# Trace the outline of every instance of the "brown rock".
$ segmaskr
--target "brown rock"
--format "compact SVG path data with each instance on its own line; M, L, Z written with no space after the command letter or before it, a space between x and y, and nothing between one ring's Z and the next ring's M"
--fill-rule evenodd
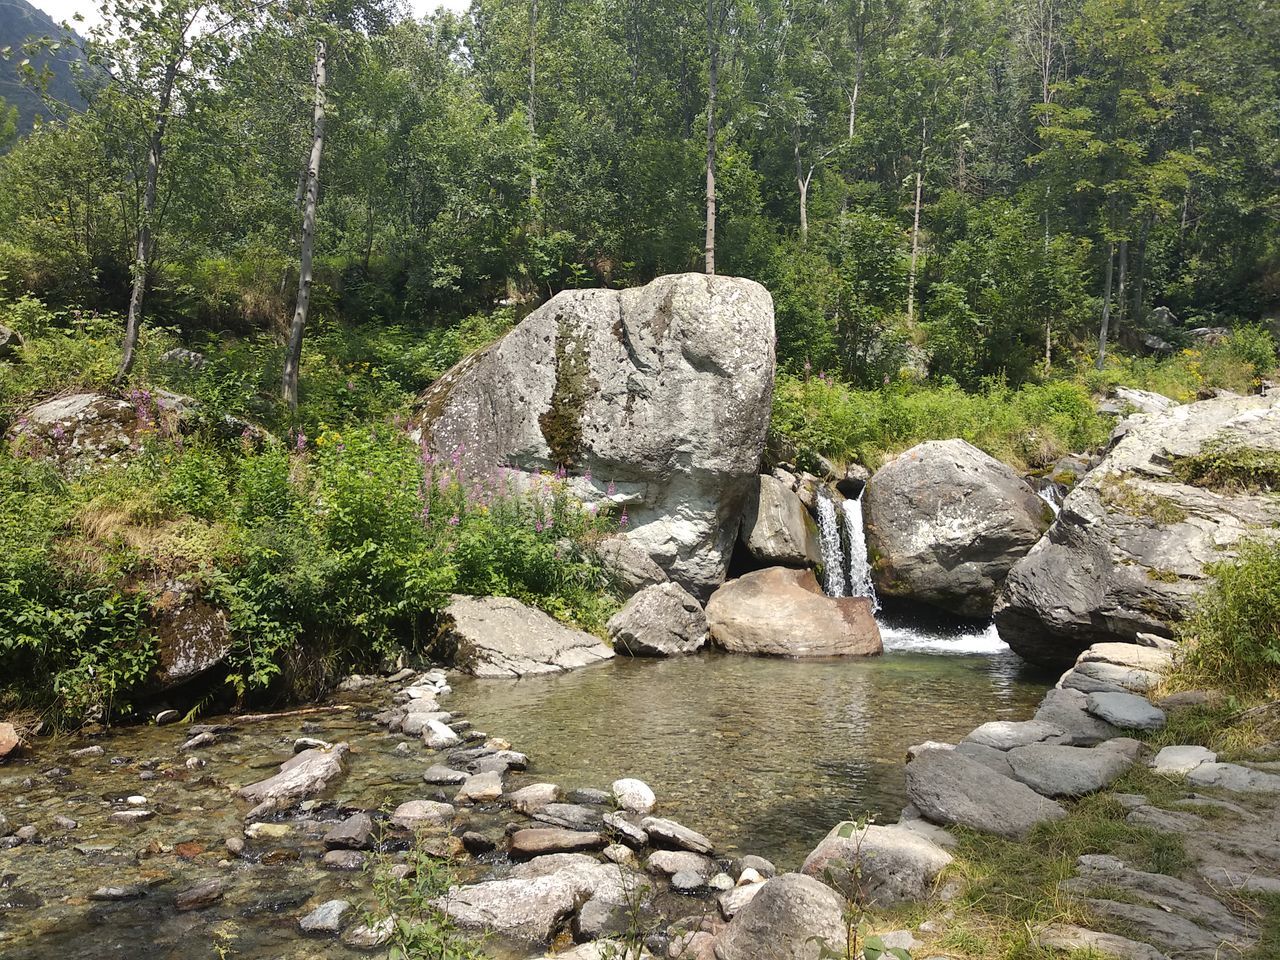
M512 834L508 841L510 854L514 858L530 858L548 854L577 852L603 849L607 844L606 838L598 832L579 831L556 828L532 828L519 830Z

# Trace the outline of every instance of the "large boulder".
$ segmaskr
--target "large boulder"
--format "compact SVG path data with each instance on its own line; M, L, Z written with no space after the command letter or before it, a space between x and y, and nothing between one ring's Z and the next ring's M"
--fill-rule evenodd
M1013 838L1023 837L1039 823L1063 818L1067 813L1059 804L1041 796L1024 784L997 773L977 759L962 754L956 750L928 749L917 754L906 766L907 795L910 801L929 821L944 826L963 826L982 832Z
M247 819L255 819L286 808L299 801L319 795L346 774L345 757L350 751L349 744L342 742L327 748L317 747L303 750L281 764L277 774L239 789L236 795L257 805L247 814Z
M859 827L851 822L837 825L804 861L801 872L834 885L847 893L865 897L866 903L883 906L924 900L931 894L935 880L943 869L952 862L952 856L926 836L900 825Z
M844 920L845 902L830 888L808 876L792 873L768 880L742 909L736 912L728 926L715 943L714 954L717 960L818 960L829 950L843 957L846 950L847 932Z
M160 690L176 687L206 672L221 663L232 649L233 641L229 622L224 611L203 599L195 588L180 579L165 584L150 606L150 620L156 637L157 661L151 676L152 684Z
M475 597L454 595L442 612L438 649L463 669L475 676L513 678L534 674L557 673L610 658L615 654L595 636L563 625L546 614L508 597Z
M728 582L713 594L705 610L713 640L726 651L770 656L809 657L880 654L884 647L868 598L832 598L823 593L812 571L772 566Z
M757 478L756 488L747 499L740 534L741 541L753 558L764 563L791 566L816 566L822 561L816 524L798 495L788 486L774 476L762 475Z
M1006 466L961 439L921 442L877 471L868 483L863 498L868 546L876 587L881 596L910 598L961 616L984 617L990 615L997 590L1012 566L1034 546L1052 522L1052 510L1027 483Z
M708 633L706 616L697 600L677 583L669 582L648 587L635 595L608 621L607 630L615 651L633 656L653 656L660 657L693 653L705 644Z
M427 449L454 459L462 471L484 474L504 466L516 482L559 468L568 470L570 491L587 502L603 502L628 512L627 539L647 551L671 577L702 598L722 582L745 502L758 470L770 415L774 365L773 303L765 288L749 280L694 274L666 276L638 289L565 291L535 311L502 339L452 368L419 398L412 429Z
M626 596L630 596L650 586L668 582L668 575L649 555L645 550L635 544L624 535L616 535L607 538L596 545L594 551L616 588Z
M994 612L1001 637L1025 659L1063 667L1069 666L1083 649L1099 641L1134 642L1140 632L1168 636L1189 613L1207 580L1206 566L1233 558L1236 545L1246 537L1274 537L1280 520L1280 503L1273 495L1191 485L1178 479L1180 466L1211 444L1232 444L1270 451L1280 450L1280 392L1264 396L1222 398L1173 407L1159 414L1133 416L1135 423L1101 463L1073 488L1048 534L1009 573Z

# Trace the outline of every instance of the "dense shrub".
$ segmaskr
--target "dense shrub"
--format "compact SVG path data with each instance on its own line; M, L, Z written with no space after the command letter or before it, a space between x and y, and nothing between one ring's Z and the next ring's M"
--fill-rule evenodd
M1273 542L1248 542L1241 548L1237 562L1221 562L1210 569L1214 581L1202 597L1192 618L1184 626L1182 632L1188 651L1181 669L1183 685L1207 685L1243 696L1276 692L1280 684L1280 544Z

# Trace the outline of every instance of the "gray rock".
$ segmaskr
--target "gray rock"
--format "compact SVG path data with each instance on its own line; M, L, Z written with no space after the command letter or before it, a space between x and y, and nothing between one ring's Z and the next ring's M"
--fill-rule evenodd
M730 920L748 904L760 891L764 885L762 881L738 886L717 896L717 906L721 916L726 920Z
M730 652L789 657L809 657L880 654L883 648L879 630L872 614L870 602L867 598L836 598L825 596L811 571L772 566L729 581L713 594L705 610L714 643Z
M592 897L581 908L573 921L573 928L576 938L585 941L593 941L626 933L629 926L630 917L627 905L623 903L615 903L599 897Z
M1199 787L1213 787L1238 792L1280 794L1280 775L1266 772L1235 764L1225 763L1205 763L1198 766L1187 774L1187 783Z
M1033 719L1054 725L1065 732L1061 742L1076 746L1091 746L1120 735L1119 729L1087 712L1087 695L1078 690L1052 689L1047 692Z
M509 854L516 859L528 859L549 854L569 853L603 849L608 843L602 833L558 828L529 828L515 831L508 839Z
M982 724L965 737L964 741L990 747L997 750L1005 751L1030 744L1046 742L1056 743L1061 741L1065 732L1061 728L1047 722L1038 720L1027 721L992 721Z
M24 340L21 334L15 330L0 323L0 361L9 361L21 358L21 350L24 345Z
M204 880L178 893L175 897L175 908L180 911L187 911L204 908L222 899L225 891L225 882L219 878L213 878Z
M333 899L325 902L304 916L299 921L299 926L306 933L321 933L335 935L340 932L343 919L351 908L350 902L342 899Z
M607 623L607 633L615 652L636 656L669 656L693 653L705 645L708 634L707 619L697 599L676 583L669 582L648 587L635 594Z
M693 894L703 889L706 884L705 879L695 871L682 870L672 875L670 879L671 888L674 892L686 894Z
M640 849L648 845L648 833L619 813L604 814L603 821L606 829L631 848Z
M837 825L805 860L800 872L854 895L861 893L869 904L883 907L926 899L931 892L937 876L953 859L951 855L927 838L902 826L865 826L860 830L852 822Z
M463 741L451 728L440 720L428 719L422 725L421 733L424 745L433 750L442 750L459 744Z
M597 830L603 826L603 812L598 808L578 804L558 803L551 803L532 813L533 819L553 826L575 830Z
M549 783L534 783L507 794L507 802L518 812L526 814L532 813L558 800L561 794L561 790L557 785Z
M765 858L753 855L744 855L733 862L733 870L736 875L749 868L756 870L761 876L767 879L776 876L778 871L775 865Z
M478 677L512 677L561 672L610 658L615 654L594 636L561 624L544 613L507 597L473 597L454 595L441 613L441 644L455 651L455 660L464 670Z
M656 796L650 786L643 781L633 778L621 778L613 782L611 786L611 793L619 809L639 815L649 814L656 804Z
M115 902L139 899L147 895L148 889L144 884L132 884L130 885L112 885L98 887L87 896L90 901Z
M569 491L584 500L628 508L628 540L645 550L675 581L702 598L723 580L743 504L759 465L769 420L774 370L773 306L766 290L754 282L726 277L686 274L662 277L641 288L564 291L531 314L502 340L463 361L435 382L419 399L414 432L437 455L457 454L462 470L481 474L501 465L517 471L516 480L567 465L574 469Z
M952 748L958 753L976 760L999 775L1015 779L1007 752L979 743L963 741ZM934 749L940 748L938 744Z
M1100 641L1134 641L1140 632L1169 636L1172 626L1188 616L1208 579L1207 566L1232 559L1239 542L1258 535L1273 536L1280 517L1280 504L1266 494L1222 493L1180 483L1171 468L1179 459L1199 453L1207 441L1220 439L1263 450L1280 450L1280 392L1267 396L1215 399L1175 407L1135 423L1101 463L1073 488L1049 532L1010 572L994 611L1001 637L1025 659L1067 667L1084 648Z
M330 849L368 849L372 844L373 821L367 814L360 812L335 825L327 831L323 839L325 846Z
M321 860L322 866L326 869L352 872L362 870L366 862L364 854L355 850L331 850L324 854Z
M1059 688L1076 689L1086 693L1097 692L1132 692L1141 694L1155 688L1160 680L1159 674L1145 670L1103 662L1080 662L1063 674L1058 683Z
M1199 745L1176 745L1162 748L1151 761L1150 766L1153 771L1160 774L1175 776L1187 774L1205 763L1217 763L1217 754Z
M466 772L455 770L445 765L439 764L434 764L427 769L423 776L425 782L435 785L456 785L465 782L470 774Z
M390 819L393 825L410 830L414 830L424 826L438 826L450 823L456 815L456 809L452 804L428 800L412 800L400 804L393 812Z
M669 877L681 872L697 872L704 880L708 880L718 872L716 865L709 857L688 851L668 850L659 850L652 853L646 861L646 868L652 872Z
M747 497L739 538L753 558L766 564L803 567L816 566L822 562L816 524L800 499L790 488L772 476L763 475L756 478L755 488Z
M737 912L717 941L715 951L716 960L818 960L823 946L842 953L847 946L847 933L844 921L844 903L834 891L810 877L799 874L785 874L766 882L750 901Z
M604 540L595 547L595 552L612 580L625 595L629 596L650 586L668 582L667 574L642 548L634 544L623 535L615 535Z
M345 742L334 745L332 750L311 749L295 755L280 765L280 772L269 778L244 787L237 791L237 796L256 804L245 819L256 818L274 810L284 809L300 800L317 795L322 792L345 774L344 758L349 751L349 745Z
M1103 692L1088 694L1086 708L1088 712L1120 729L1143 730L1156 730L1164 727L1166 720L1164 712L1155 707L1145 698L1126 692Z
M714 851L714 845L708 838L670 819L647 817L639 825L648 834L650 842L656 847L689 851L710 856Z
M365 950L374 950L389 942L394 932L396 919L393 915L377 921L361 923L348 929L341 939L346 946L356 949Z
M1043 948L1068 952L1078 952L1123 960L1171 960L1168 956L1148 944L1128 939L1115 934L1105 933L1065 924L1050 924L1035 930L1035 942Z
M495 801L501 797L503 791L501 775L493 771L471 775L464 783L455 796L455 802L459 804L474 804Z
M1066 812L1060 805L1037 794L1024 784L998 775L977 761L951 751L934 751L923 752L906 766L907 796L928 820L944 826L965 826L979 831L1014 838L1025 836L1037 823L1064 818Z
M1015 778L1029 786L1039 794L1050 797L1078 797L1104 789L1126 772L1134 764L1134 758L1123 751L1105 746L1090 748L1039 743L1009 750L1008 757Z

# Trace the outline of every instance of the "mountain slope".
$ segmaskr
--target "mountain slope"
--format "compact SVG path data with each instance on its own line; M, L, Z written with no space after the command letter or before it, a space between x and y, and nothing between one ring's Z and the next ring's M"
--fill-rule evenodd
M18 110L18 130L24 132L30 130L36 116L47 116L48 112L40 94L22 81L18 64L27 57L22 51L22 45L29 40L47 36L58 39L63 31L49 16L24 0L0 0L0 49L11 48L8 59L0 59L0 99ZM84 104L76 85L72 66L80 57L76 51L64 48L51 55L44 54L30 59L38 72L46 63L53 72L47 92L55 99L78 107Z

